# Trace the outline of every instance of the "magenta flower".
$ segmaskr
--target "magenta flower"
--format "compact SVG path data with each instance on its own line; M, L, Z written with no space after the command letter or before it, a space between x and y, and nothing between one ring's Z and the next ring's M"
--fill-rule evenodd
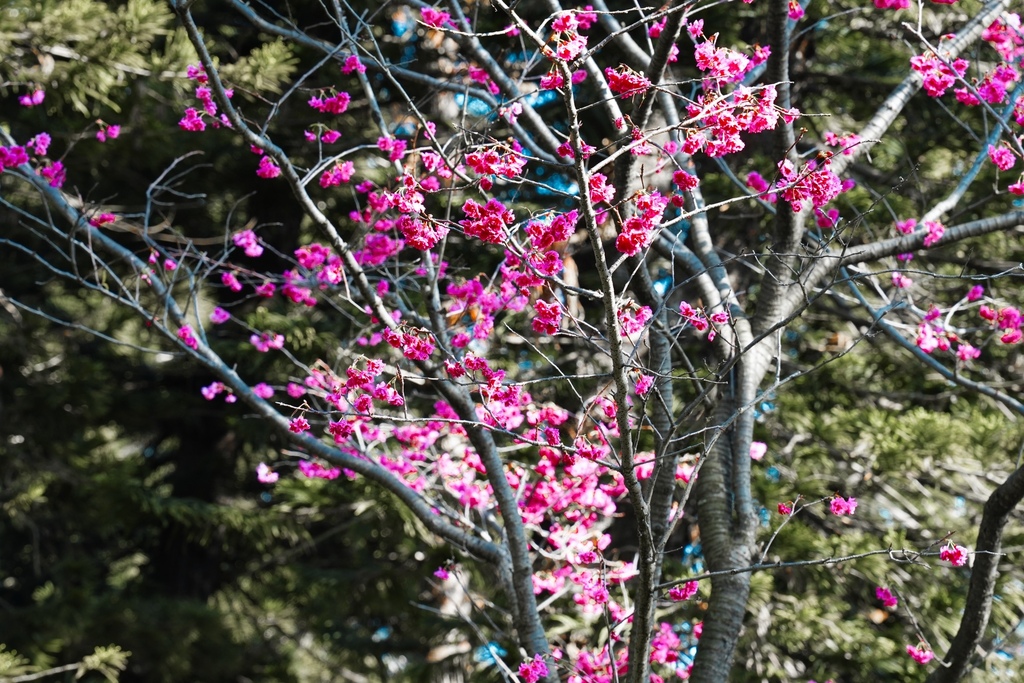
M789 516L793 511L793 506L789 503L778 503L777 510L780 515Z
M535 683L542 678L548 675L549 671L547 666L540 654L536 654L531 662L523 662L520 666L518 671L520 679L525 683Z
M366 73L366 67L362 64L357 56L353 54L347 57L344 64L341 68L342 73L346 74L350 74L354 72L361 73Z
M111 213L101 213L89 220L90 226L99 227L112 223L116 220L116 216Z
M266 383L260 382L252 388L254 393L259 397L263 399L270 399L274 394L274 389Z
M636 381L635 388L636 394L641 397L645 397L648 395L654 384L654 377L649 375L641 375Z
M845 499L839 496L835 496L829 503L831 512L837 516L846 515L853 515L857 506L857 502L856 498L850 497L849 499Z
M1001 171L1006 171L1012 168L1016 162L1016 155L1009 148L1002 146L997 148L989 144L987 152L990 159L997 168Z
M968 302L972 302L980 300L984 295L984 287L981 285L973 285L966 296Z
M264 332L258 335L256 334L251 335L250 341L260 353L266 353L271 349L279 350L283 348L285 339L283 335L276 333L268 332Z
M38 156L45 156L52 140L50 135L44 132L38 134L28 141L25 146L34 150L34 153Z
M764 442L755 441L751 443L750 454L751 459L755 461L759 461L763 458L767 451L767 446Z
M202 395L208 402L212 400L226 389L223 383L219 382L214 382L200 390Z
M190 325L187 324L180 327L177 333L178 338L188 347L194 350L198 349L198 340L195 338L194 333Z
M668 590L668 596L671 600L676 602L690 599L697 593L699 584L698 581L690 581L683 584L674 586Z
M281 170L277 165L270 157L265 156L261 158L256 174L259 178L270 179L275 178L281 175Z
M434 571L433 575L439 579L446 580L450 578L450 573L443 567L438 567L438 569Z
M892 273L891 279L893 286L899 289L907 289L913 285L913 279L903 273L897 271Z
M186 131L195 132L200 132L205 130L206 125L205 123L195 108L186 108L184 117L178 123L179 127Z
M222 284L230 289L234 292L238 292L242 290L242 286L234 273L228 272L224 272L221 277Z
M264 250L260 244L257 235L251 230L245 230L233 235L233 241L236 246L243 249L246 256L253 258L261 256Z
M965 547L953 544L951 540L940 551L940 559L950 562L955 567L960 567L966 564L968 557L968 551Z
M876 597L887 607L896 607L898 603L897 599L889 589L882 587L876 587Z
M291 420L289 424L289 430L294 433L299 434L306 432L310 429L310 424L304 417L300 416Z
M934 658L934 653L925 643L919 643L917 646L907 645L906 650L909 656L920 664L926 664Z
M979 358L981 354L981 350L969 344L962 343L957 346L956 354L958 359L965 362L971 360Z
M299 469L302 474L308 478L317 478L329 480L336 479L341 473L339 468L328 468L316 462L306 461L299 461Z
M260 483L271 484L277 482L279 478L279 474L271 470L265 463L261 462L257 468L257 478Z
M43 101L46 93L41 89L37 89L33 92L19 97L19 105L26 107L32 107L40 105Z
M432 7L428 7L421 10L422 21L428 26L435 29L442 29L444 25L452 25L451 17L448 12L438 10Z

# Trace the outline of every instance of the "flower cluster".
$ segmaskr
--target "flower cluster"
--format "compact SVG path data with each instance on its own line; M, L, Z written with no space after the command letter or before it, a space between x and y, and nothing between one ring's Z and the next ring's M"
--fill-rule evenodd
M698 593L699 581L688 581L686 583L674 586L669 590L668 595L672 601L680 601L689 600Z
M959 567L964 566L967 562L969 552L966 547L956 545L950 541L940 550L940 559L948 562L955 567Z
M462 208L467 218L458 222L464 229L466 235L476 237L487 243L499 244L506 239L508 229L515 220L514 213L496 199L490 199L484 206L471 199L467 199Z
M271 470L265 463L261 462L257 468L257 480L261 483L269 484L276 483L279 478L279 474Z
M38 88L30 93L23 95L18 98L19 104L24 107L33 107L42 104L45 96L45 91L39 88Z
M889 608L896 607L898 603L898 600L892 592L887 588L878 586L875 591L877 599L881 601L884 606Z
M926 664L934 658L934 652L923 642L915 646L907 644L906 651L910 657L920 664Z
M609 67L605 69L605 75L608 81L608 86L613 93L619 94L627 97L645 93L652 85L651 81L641 74L636 72L627 66L621 66L616 69Z
M430 7L426 7L421 10L421 17L424 24L431 28L440 30L445 26L454 26L450 13Z
M1011 306L1004 307L997 310L991 307L984 305L979 308L979 314L982 319L993 325L999 330L1004 331L999 340L1005 344L1018 344L1024 336L1021 329L1023 320L1020 310Z
M927 94L933 97L941 97L958 79L963 77L969 65L967 60L959 58L948 63L933 52L913 56L910 61L913 70L922 75L923 80L922 85Z
M830 500L829 504L830 510L833 514L838 516L854 514L858 504L856 498L852 497L846 499L837 495Z
M250 342L260 353L266 353L273 349L278 350L282 349L284 345L285 339L283 335L271 332L264 332L259 334L254 334L250 336Z
M472 152L466 155L465 164L479 175L498 175L508 178L517 178L521 176L526 162L526 158L513 149L504 151L500 154L498 148L490 147L485 149Z
M580 14L573 12L566 12L558 15L551 25L555 41L555 47L551 54L558 60L569 62L577 58L587 48L587 37L580 34L578 29L590 27L589 21L585 26L581 25Z
M299 470L306 478L316 478L328 480L332 480L337 479L341 472L339 468L328 468L317 462L312 461L300 460L298 466Z
M518 671L520 679L525 683L533 683L548 675L549 671L547 666L540 654L534 656L533 660L520 664Z
M562 309L561 304L557 301L548 302L541 300L534 302L534 309L536 314L532 321L532 327L538 334L552 335L556 334L559 330L562 318Z
M680 314L684 320L692 326L699 332L708 331L708 341L713 341L717 335L717 330L716 326L728 323L729 318L727 312L721 311L708 315L704 309L699 309L692 306L684 300L679 306Z
M620 333L624 336L629 337L633 337L643 331L653 315L652 310L647 306L639 306L631 301L627 301L617 312L617 316L620 328Z
M178 338L188 347L193 350L197 350L199 345L198 341L194 335L194 331L190 325L186 324L180 327L177 333Z
M961 87L954 90L954 94L959 102L968 106L978 106L983 101L993 104L1001 104L1006 101L1008 93L1015 82L1019 80L1020 76L1015 69L1006 64L999 64L979 81L974 88Z
M1003 146L995 147L989 144L987 152L990 159L997 168L1001 171L1006 171L1012 168L1015 164L1017 159L1015 154L1010 148Z
M245 230L237 233L233 236L233 242L235 246L244 250L245 255L251 258L256 258L261 256L264 250L259 241L255 233L251 230Z
M424 328L416 328L409 332L398 332L388 329L383 332L383 340L393 347L402 350L404 356L411 360L418 361L427 359L433 352L435 347L433 337L429 331Z
M668 204L669 200L656 191L639 193L635 198L636 213L625 221L621 232L616 239L616 248L622 253L633 256L649 246L655 237L655 229L660 225L663 213Z

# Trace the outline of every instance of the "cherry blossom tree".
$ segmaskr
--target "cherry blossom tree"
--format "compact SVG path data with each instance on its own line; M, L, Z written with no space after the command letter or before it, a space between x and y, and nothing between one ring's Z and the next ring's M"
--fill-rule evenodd
M170 3L196 58L186 73L192 96L176 104L177 134L237 141L259 183L286 192L305 239L296 247L273 226L226 217L212 240L175 225L173 209L197 197L196 181L215 194L217 178L183 156L150 183L140 212L120 211L76 184L46 131L3 131L0 155L5 207L19 216L18 232L0 242L46 274L100 294L145 322L147 340L111 340L173 350L210 373L201 396L226 410L246 410L285 438L289 447L251 473L270 488L287 477L370 482L408 509L425 541L448 543L456 563L477 566L472 609L510 629L514 653L494 659L505 677L528 681L730 681L756 573L785 567L838 564L878 555L895 565L972 565L963 616L947 649L908 633L905 653L939 681L962 680L986 638L1005 524L1024 495L1024 469L1016 467L987 493L975 548L944 535L941 543L891 547L883 542L853 557L773 557L772 543L800 515L858 518L856 490L804 489L790 501L759 500L753 470L772 453L754 436L768 400L857 347L885 337L928 372L1021 418L1024 406L990 366L1023 337L1017 292L999 277L976 273L962 253L976 240L1024 227L1024 181L1015 176L1024 122L1024 33L1008 2L863 2L837 12L793 0L746 0L742 3L671 2L659 8L594 0L586 8L546 2L325 3L318 18L298 20L267 5L229 0L238 19L303 54L303 69L280 94L236 86L226 56L214 54L196 2ZM851 111L820 111L800 61L808 58L803 40L831 23L856 31L867 14L898 29L906 47L898 79L885 98ZM904 187L883 187L882 174L906 172L887 145L922 109L943 107L945 124L969 131L972 157L942 194L918 205L894 200ZM857 337L831 343L817 362L794 366L789 351L831 300L860 318ZM669 562L683 532L700 539L701 566ZM339 341L330 347L293 333L295 319L330 327ZM750 18L757 35L729 45L731 11ZM26 83L17 100L26 108L45 106L45 83ZM699 600L701 615L680 632L666 616ZM126 135L127 122L102 124L96 134L104 145ZM468 576L442 566L435 578L450 589ZM990 197L965 212L961 204L988 182ZM896 610L898 597L881 585L876 598ZM952 274L943 254L959 254ZM155 238L170 224L175 239Z

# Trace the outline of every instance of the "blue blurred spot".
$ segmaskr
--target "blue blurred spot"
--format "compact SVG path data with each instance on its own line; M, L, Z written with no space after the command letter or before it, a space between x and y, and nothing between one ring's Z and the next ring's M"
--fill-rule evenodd
M260 494L260 499L264 502L269 504L272 500L272 493L265 491Z
M495 664L497 659L507 655L507 651L493 640L485 645L477 647L474 651L473 656L474 661L489 665Z
M539 108L558 100L560 96L557 91L551 90L538 90L525 96L523 101L527 104L535 108Z
M511 64L523 63L534 60L540 55L535 49L534 51L518 51L509 53L505 58L508 63Z
M666 276L655 281L653 285L659 296L664 296L673 284L673 278L670 276Z
M415 134L417 129L417 125L411 122L406 122L401 124L395 129L394 134L398 136L411 136Z
M781 476L780 472L776 466L772 466L767 469L765 473L768 478L772 481L777 482L780 480Z
M383 626L379 628L372 634L371 639L374 642L382 642L388 640L392 634L393 630L390 626Z
M486 102L478 98L472 97L468 97L462 93L455 93L454 100L457 106L461 108L465 105L466 111L471 115L480 117L490 115L493 111L491 106Z
M761 507L758 512L759 519L762 526L765 527L769 526L770 522L771 515L768 509L764 507Z
M395 36L400 38L404 36L415 28L415 23L410 20L405 12L397 12L392 15L392 32Z
M549 178L546 182L546 186L539 186L535 189L538 195L547 196L555 196L567 194L571 196L576 196L580 193L578 184L570 179L565 175L559 175Z

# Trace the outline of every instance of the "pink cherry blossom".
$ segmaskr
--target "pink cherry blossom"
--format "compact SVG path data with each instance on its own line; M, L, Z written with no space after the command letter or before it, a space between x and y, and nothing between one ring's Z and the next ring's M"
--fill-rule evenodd
M518 670L519 677L525 683L535 683L542 678L548 675L549 670L541 655L537 653L531 661L521 663Z
M341 69L342 73L346 74L350 74L354 72L362 74L366 72L366 66L362 64L358 56L353 54L347 57Z
M260 483L271 484L277 482L279 478L279 474L271 470L265 463L261 462L257 468L257 478Z
M668 592L669 598L673 601L682 601L690 599L698 593L699 581L690 581L683 584L673 586Z
M180 327L177 333L178 338L188 347L194 350L198 350L198 340L195 338L193 329L190 325L186 324Z
M421 16L424 23L428 26L435 29L441 29L446 25L454 25L451 19L451 15L447 12L438 10L432 7L426 7L421 10Z
M308 478L316 478L328 480L335 480L341 473L340 469L336 468L328 468L317 462L307 461L304 460L299 462L298 466L301 473Z
M185 115L179 122L179 127L186 131L197 132L205 130L206 124L194 108L186 108Z
M261 158L256 174L259 178L270 179L275 178L281 175L281 170L274 161L269 157L265 156Z
M260 353L265 353L273 349L279 350L283 348L285 340L284 336L280 334L269 332L262 332L264 333L251 335L250 341Z
M926 664L934 658L934 653L925 643L921 643L916 646L910 645L906 645L906 651L910 657L920 664Z
M940 559L947 561L955 567L964 566L967 562L969 551L965 547L953 544L951 540L940 551Z
M850 497L849 499L845 499L839 496L836 496L830 500L829 506L832 513L838 516L845 515L853 515L857 506L857 502L856 498Z
M1004 146L996 147L989 145L987 152L990 159L997 168L1001 171L1006 171L1010 169L1015 165L1017 158L1012 150Z
M652 82L642 75L625 66L620 66L617 70L610 67L605 69L605 75L608 80L609 89L614 93L623 95L627 97L644 93L652 86Z
M37 89L30 93L19 97L18 100L20 105L24 107L33 107L42 104L46 93L41 89Z
M897 599L894 595L888 588L880 587L876 587L875 591L877 599L881 601L885 607L896 607L898 603Z
M897 271L892 273L891 279L893 286L899 289L907 289L913 285L913 279L901 272Z
M767 451L767 444L763 442L755 441L751 443L750 454L751 459L755 461L760 461L765 455Z

